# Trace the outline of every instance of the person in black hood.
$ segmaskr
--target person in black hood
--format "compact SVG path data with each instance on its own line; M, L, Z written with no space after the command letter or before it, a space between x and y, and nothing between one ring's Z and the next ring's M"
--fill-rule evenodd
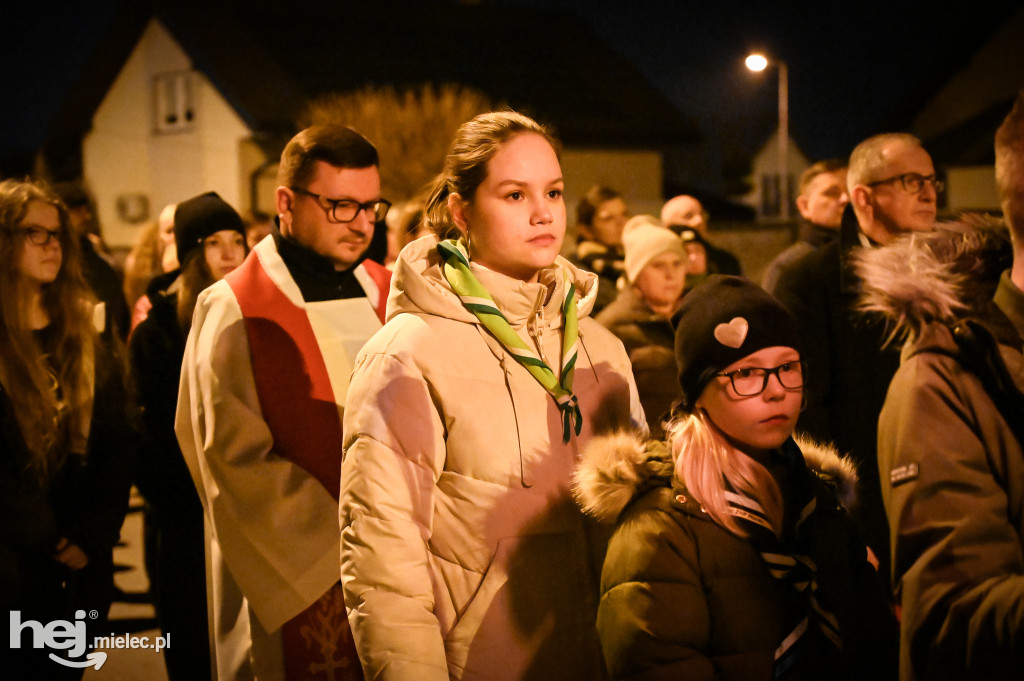
M156 570L150 572L151 590L155 595L158 618L163 634L173 634L173 644L163 652L169 679L210 679L209 632L206 609L203 509L174 433L174 422L185 343L199 293L241 264L248 251L242 218L213 191L179 203L174 214L175 242L181 268L157 277L148 292L152 307L147 317L135 328L128 345L135 396L141 412L142 439L136 466L136 484L151 507L147 515L147 529L156 533Z

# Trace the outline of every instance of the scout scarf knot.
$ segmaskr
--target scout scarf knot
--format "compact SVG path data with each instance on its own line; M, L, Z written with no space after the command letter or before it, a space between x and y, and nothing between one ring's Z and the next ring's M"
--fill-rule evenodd
M572 391L574 369L577 358L578 324L574 285L568 281L565 296L562 302L563 330L561 381L552 370L534 351L529 348L498 308L490 295L471 272L465 246L461 240L445 240L438 244L437 249L444 263L442 269L444 276L463 304L509 352L552 396L561 413L563 428L563 442L568 443L573 432L579 436L582 426L582 417L576 396Z
M730 510L747 532L750 543L759 553L773 578L788 584L805 599L806 608L789 622L790 632L775 650L774 679L785 679L799 666L803 655L802 648L813 625L839 652L843 648L837 618L818 600L817 566L811 558L800 551L800 531L805 522L813 513L816 507L816 498L811 494L800 500L803 505L795 526L793 536L797 538L792 542L783 543L775 534L761 506L753 499L728 489L726 496Z

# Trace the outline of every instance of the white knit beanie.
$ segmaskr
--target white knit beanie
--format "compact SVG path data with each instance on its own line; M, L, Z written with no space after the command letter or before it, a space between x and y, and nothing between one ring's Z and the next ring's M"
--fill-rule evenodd
M666 252L675 253L685 260L686 255L680 237L670 230L662 227L660 221L650 215L640 215L632 217L626 224L623 231L623 246L625 254L625 272L628 282L634 283L642 270L652 259Z

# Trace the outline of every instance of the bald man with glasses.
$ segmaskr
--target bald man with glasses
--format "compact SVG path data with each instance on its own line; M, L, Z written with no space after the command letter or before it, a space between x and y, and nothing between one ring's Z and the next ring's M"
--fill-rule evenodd
M866 239L877 244L888 244L896 234L908 231L930 231L935 223L937 197L943 186L937 179L931 157L916 138L907 134L887 134L873 137L860 144L851 155L847 180L850 203L856 216L860 231Z
M881 495L877 457L877 424L888 386L899 365L899 345L886 345L887 328L881 317L861 314L856 307L861 281L851 269L850 258L855 249L888 244L898 233L933 230L942 182L937 179L932 159L915 136L892 133L870 137L855 148L848 161L847 190L850 200L841 222L839 239L799 259L779 277L774 294L796 317L805 345L804 359L807 363L807 407L800 418L798 429L817 439L834 442L838 449L856 459L860 478L859 503L853 514L878 562L880 577L889 584L889 530Z
M377 151L370 142L350 128L330 125L310 127L296 135L283 151L278 173L276 229L256 245L242 265L199 296L185 351L175 429L205 511L206 549L214 679L300 679L317 669L327 678L357 678L361 670L348 627L340 585L338 503L342 449L342 414L353 362L362 345L382 326L391 272L365 257L375 229L385 217L391 204L381 196Z

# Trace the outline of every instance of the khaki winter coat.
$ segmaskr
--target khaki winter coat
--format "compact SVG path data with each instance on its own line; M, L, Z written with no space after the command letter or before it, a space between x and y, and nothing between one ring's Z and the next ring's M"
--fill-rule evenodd
M944 230L903 239L863 256L859 271L865 283L865 302L911 334L902 351L902 363L891 384L879 424L879 467L892 536L894 586L902 607L900 678L909 681L928 679L1021 679L1024 662L1024 451L1020 438L1024 417L1024 293L1010 281L1011 248L1007 232L995 226L947 226ZM1005 412L988 385L968 366L977 353L977 340L989 337L989 365L1004 377L1004 395L1017 399Z
M716 524L689 490L674 477L673 462L667 447L625 433L592 440L577 473L577 494L580 504L597 519L616 524L602 571L598 629L610 678L632 680L768 681L773 678L774 653L808 606L792 587L772 577L767 565L751 542ZM866 551L842 505L854 503L856 478L851 464L828 448L789 440L781 449L793 487L807 486L817 503L802 525L800 542L817 568L817 596L835 615L843 647L841 653L814 636L802 645L804 665L789 669L788 679L889 680L896 678L896 620L885 600L878 576L866 560Z
M398 260L388 309L388 324L361 350L350 385L344 423L345 443L341 488L342 580L352 628L367 679L598 679L604 675L595 631L596 573L605 549L571 499L570 480L580 450L596 430L643 425L644 420L622 344L589 318L596 279L561 260L541 274L541 283L524 284L472 264L472 270L523 339L555 367L561 362L561 303L567 272L582 295L578 299L580 337L574 387L583 416L583 432L563 445L561 416L548 392L468 312L444 280L433 236L408 245Z

